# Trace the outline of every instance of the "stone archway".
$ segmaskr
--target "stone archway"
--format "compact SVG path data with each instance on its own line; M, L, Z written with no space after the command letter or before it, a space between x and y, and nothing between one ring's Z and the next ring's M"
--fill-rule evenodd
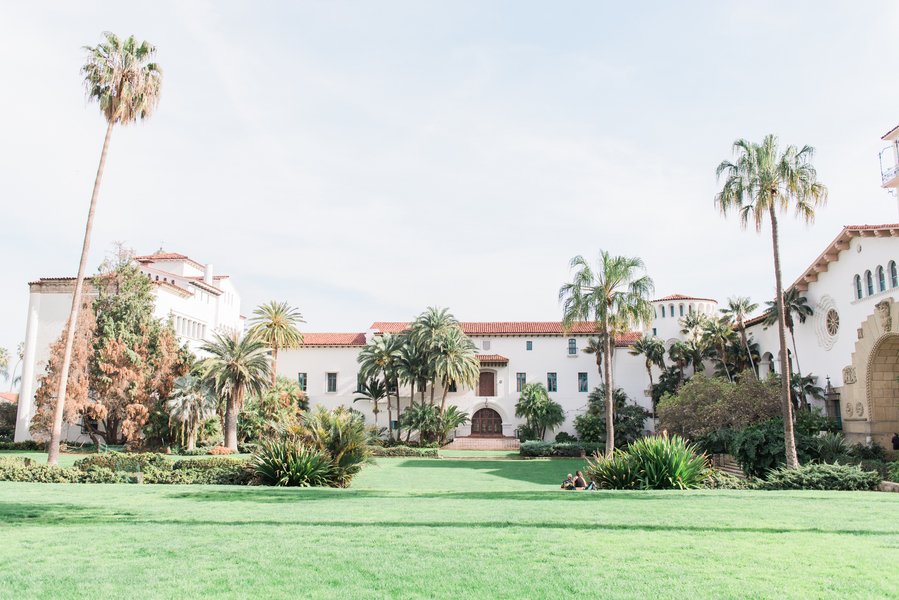
M892 434L899 431L899 353L899 335L893 326L893 317L896 303L891 299L886 299L876 304L874 312L861 325L850 364L842 370L841 408L844 433L851 442L874 442L888 449Z
M490 408L481 408L474 413L471 420L471 436L488 437L503 437L502 417L494 410Z

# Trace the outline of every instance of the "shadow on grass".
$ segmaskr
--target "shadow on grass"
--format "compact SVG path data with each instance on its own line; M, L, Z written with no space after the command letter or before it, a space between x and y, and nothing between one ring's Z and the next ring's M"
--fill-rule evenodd
M278 488L243 487L232 489L223 489L196 491L186 490L167 494L167 498L217 502L282 503L300 503L322 501L350 501L360 499L386 499L391 498L469 500L524 501L565 502L586 502L606 500L621 496L598 492L578 492L558 490L520 491L491 491L473 492L396 490L364 490L317 488ZM652 500L672 499L672 494L644 492L633 492L627 499Z
M510 460L495 460L457 459L448 458L439 460L415 459L410 459L398 465L399 468L432 469L445 469L463 471L478 470L493 476L540 485L560 485L568 473L578 469L583 469L586 463L584 459L563 459L547 461L529 460L514 461Z
M373 520L369 521L315 520L298 522L292 519L228 520L169 518L142 518L134 513L82 507L63 503L39 505L3 502L0 506L0 523L7 525L56 526L94 526L106 524L144 526L245 527L301 527L348 529L374 528L405 529L484 529L488 530L507 529L540 529L579 532L624 531L730 534L801 534L846 535L878 537L899 535L899 530L829 529L813 527L744 527L622 523L599 523L536 521L417 521Z

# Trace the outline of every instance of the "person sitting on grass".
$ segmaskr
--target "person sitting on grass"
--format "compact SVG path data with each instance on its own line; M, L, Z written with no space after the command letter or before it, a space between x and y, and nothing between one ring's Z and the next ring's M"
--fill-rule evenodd
M566 478L561 485L561 489L566 490L574 490L575 488L574 480L573 475L569 473Z
M587 488L587 483L581 471L578 470L575 477L573 482L575 490L583 490Z

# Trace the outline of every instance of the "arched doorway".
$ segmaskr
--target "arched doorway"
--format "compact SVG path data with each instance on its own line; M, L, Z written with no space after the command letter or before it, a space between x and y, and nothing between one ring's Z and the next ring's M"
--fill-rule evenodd
M868 412L872 440L884 447L889 447L890 438L899 428L899 367L899 334L887 334L876 343L869 358L866 380Z
M502 418L495 410L488 408L482 408L475 412L471 420L471 435L485 437L502 437L503 433L502 422Z

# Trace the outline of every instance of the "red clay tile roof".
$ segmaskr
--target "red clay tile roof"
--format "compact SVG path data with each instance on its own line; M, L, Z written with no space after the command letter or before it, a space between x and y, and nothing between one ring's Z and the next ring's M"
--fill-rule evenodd
M629 346L638 340L642 337L642 333L637 331L632 331L618 336L615 341L617 347L624 347Z
M309 347L325 347L334 346L338 347L355 346L364 346L366 342L366 338L364 333L303 333L304 341L302 346Z
M477 354L476 357L480 363L508 363L508 358L501 355L495 354Z
M713 302L717 303L717 300L709 298L696 297L688 296L680 294L673 294L668 296L667 296L653 300L651 302L670 301L689 300Z
M596 329L592 323L584 322L574 323L568 331L564 330L561 322L555 321L551 322L460 322L464 333L468 335L513 335L536 334L556 334L560 335L569 333L578 334L586 334L595 333ZM374 322L370 328L383 333L400 333L409 327L409 322Z
M18 393L4 392L0 392L0 401L5 401L11 403L17 403L18 397Z
M143 263L169 261L185 261L200 269L205 269L206 266L182 254L169 252L162 252L148 255L135 256L134 260Z

